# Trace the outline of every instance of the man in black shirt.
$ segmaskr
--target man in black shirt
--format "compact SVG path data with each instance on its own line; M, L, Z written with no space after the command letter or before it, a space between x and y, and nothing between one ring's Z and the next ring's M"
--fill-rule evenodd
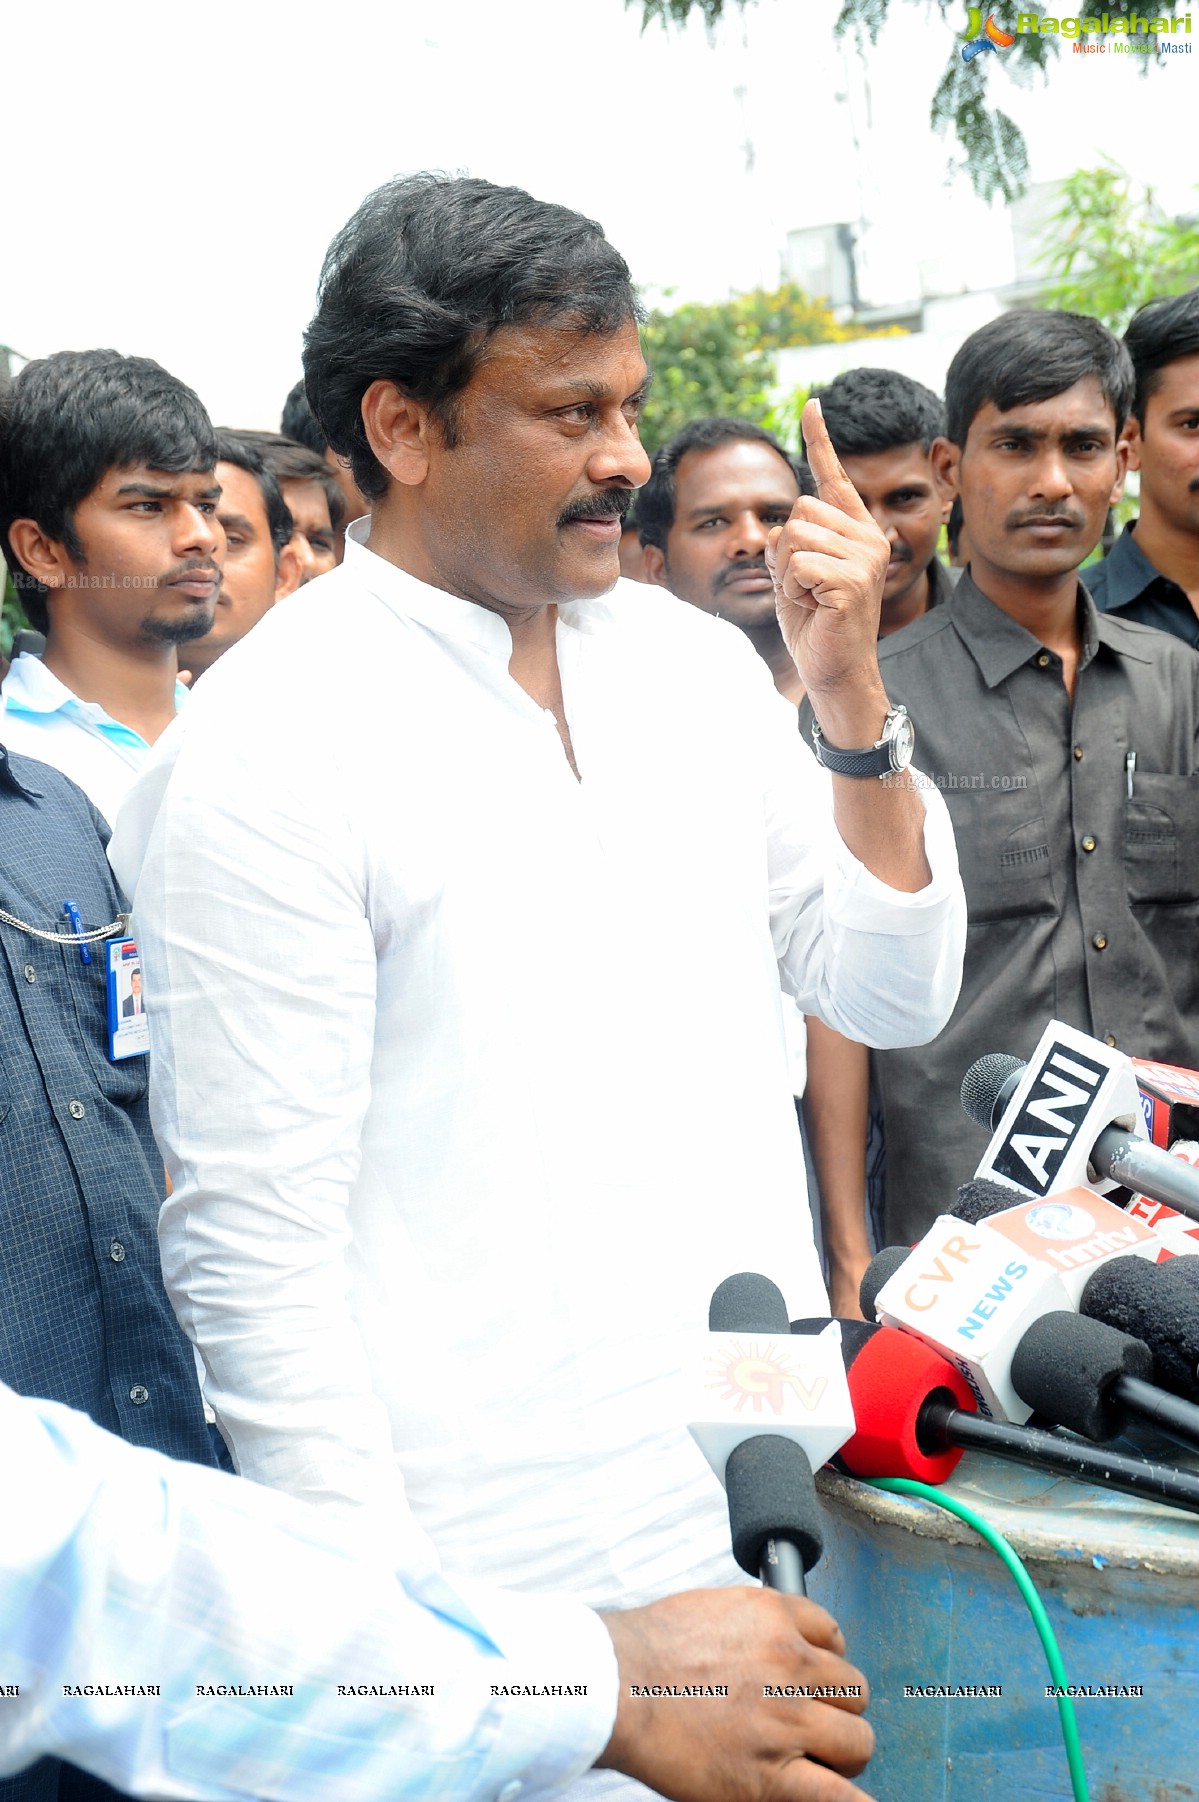
M1137 311L1124 336L1136 377L1132 416L1128 423L1129 467L1140 472L1140 517L1126 528L1106 559L1086 572L1086 581L1098 609L1165 630L1199 649L1199 287L1181 296L1154 300Z
M880 645L880 663L889 699L907 705L918 724L916 762L942 789L954 823L968 907L969 927L962 992L950 1022L930 1047L875 1055L887 1130L887 1237L910 1244L953 1202L956 1186L970 1176L986 1143L957 1103L962 1074L984 1052L1029 1056L1048 1019L1055 1016L1126 1051L1187 1065L1199 1062L1199 790L1195 779L1199 713L1199 656L1163 634L1096 610L1076 574L1120 489L1126 452L1120 433L1133 396L1128 352L1095 320L1059 312L1003 316L971 335L952 362L946 384L947 432L933 447L933 461L947 496L961 495L973 556L953 598Z

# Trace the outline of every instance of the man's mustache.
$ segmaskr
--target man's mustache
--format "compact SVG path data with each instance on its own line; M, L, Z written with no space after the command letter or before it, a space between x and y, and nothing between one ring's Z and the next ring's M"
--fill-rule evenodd
M563 525L581 520L612 516L624 519L632 504L634 493L633 489L609 489L600 491L591 497L583 497L569 504L559 516L558 524Z
M728 585L747 575L755 575L770 576L770 572L764 558L740 561L730 565L719 572L716 584L718 588Z

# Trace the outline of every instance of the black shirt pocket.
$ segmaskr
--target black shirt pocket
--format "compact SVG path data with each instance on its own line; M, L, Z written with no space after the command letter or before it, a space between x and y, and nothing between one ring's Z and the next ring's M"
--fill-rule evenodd
M1029 916L1052 915L1056 908L1048 827L1035 794L1029 790L1005 792L982 787L945 793L955 832L970 924Z
M1188 776L1136 770L1134 796L1124 804L1124 868L1129 905L1195 902L1199 897L1199 778Z

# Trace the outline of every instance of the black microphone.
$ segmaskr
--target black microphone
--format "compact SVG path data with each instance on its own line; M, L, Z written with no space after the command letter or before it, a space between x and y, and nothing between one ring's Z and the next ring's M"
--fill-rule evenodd
M1153 1354L1144 1342L1092 1316L1055 1310L1034 1321L1018 1344L1011 1366L1011 1380L1018 1394L1043 1418L1091 1440L1106 1442L1124 1430L1130 1420L1145 1420L1192 1450L1199 1448L1199 1406L1171 1394L1148 1381L1153 1369Z
M1043 1041L1032 1061L1036 1079L1023 1108L1012 1116L1008 1137L1011 1143L1000 1150L1005 1176L1021 1168L1040 1169L1046 1180L1019 1184L1028 1193L1045 1194L1048 1189L1072 1185L1065 1175L1068 1158L1082 1166L1077 1151L1085 1152L1085 1162L1097 1175L1169 1206L1191 1219L1199 1221L1199 1170L1119 1125L1093 1113L1106 1073L1119 1073L1135 1093L1135 1073L1128 1058L1097 1041L1085 1040L1089 1051L1084 1063L1055 1043ZM1031 1065L994 1052L975 1061L962 1080L961 1101L966 1113L989 1135L996 1133ZM1010 1154L1022 1137L1033 1144L1033 1163ZM1051 1163L1061 1160L1061 1173L1050 1182L1047 1174ZM1085 1170L1079 1167L1075 1180L1086 1182Z
M780 1435L762 1432L742 1441L730 1451L724 1473L733 1553L740 1568L769 1587L786 1594L806 1595L805 1573L817 1563L823 1551L823 1535L811 1464L799 1444ZM775 1284L760 1274L741 1273L722 1282L711 1298L708 1329L713 1332L790 1335L790 1321L784 1297Z
M1121 1256L1097 1268L1088 1281L1079 1301L1079 1312L1102 1321L1144 1342L1152 1355L1154 1380L1165 1390L1190 1400L1199 1400L1199 1294L1188 1274L1175 1268L1195 1261L1181 1257L1157 1266L1140 1257Z
M1199 1514L1199 1476L1165 1465L1095 1447L1037 1428L993 1421L962 1405L968 1394L960 1373L919 1340L894 1328L847 1323L843 1346L858 1430L837 1455L842 1466L859 1477L904 1477L942 1483L964 1450L975 1450L1039 1471L1045 1471Z
M892 1246L879 1251L871 1261L863 1275L859 1288L859 1305L868 1322L875 1318L875 1300L880 1291L911 1254L911 1248L904 1246Z

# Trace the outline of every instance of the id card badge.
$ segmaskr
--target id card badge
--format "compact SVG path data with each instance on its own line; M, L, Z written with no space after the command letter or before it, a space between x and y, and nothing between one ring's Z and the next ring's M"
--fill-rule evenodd
M107 1008L110 1058L114 1061L147 1054L150 1048L148 1023L142 991L142 974L137 942L127 938L109 943L107 950Z

